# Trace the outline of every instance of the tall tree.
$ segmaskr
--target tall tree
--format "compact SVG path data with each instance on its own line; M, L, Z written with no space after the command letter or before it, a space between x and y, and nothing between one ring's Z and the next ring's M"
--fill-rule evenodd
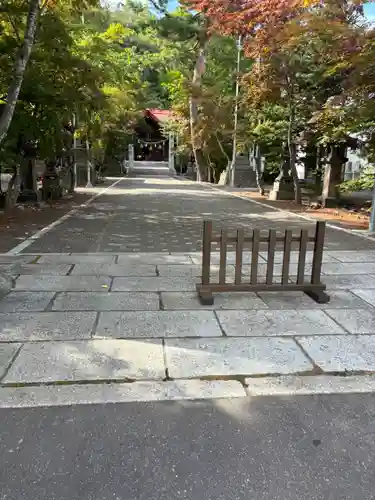
M0 146L3 141L8 131L14 112L22 84L24 74L31 52L34 40L40 9L39 0L29 0L26 22L23 39L17 55L14 66L14 74L8 89L7 96L0 117ZM2 10L6 11L11 7L6 4L2 6Z

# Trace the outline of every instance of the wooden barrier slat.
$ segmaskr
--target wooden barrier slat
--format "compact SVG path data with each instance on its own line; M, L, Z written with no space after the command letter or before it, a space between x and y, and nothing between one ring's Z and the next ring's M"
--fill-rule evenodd
M220 256L219 277L219 283L223 285L226 281L226 276L227 254L227 247L228 231L224 229L221 230L220 251Z
M318 221L316 225L315 242L314 247L311 278L311 283L316 284L320 283L321 270L322 266L323 251L325 234L325 221Z
M290 256L293 233L292 230L286 230L285 232L284 251L283 255L282 274L282 281L281 279L282 284L288 283L289 279Z
M235 284L238 285L241 283L242 279L242 267L243 257L244 237L245 237L243 229L239 229L237 232L236 256L235 267Z
M204 221L203 232L203 238L202 261L202 284L205 285L209 284L210 280L210 268L211 256L212 234L212 221Z
M267 263L266 282L267 284L271 284L273 279L274 269L275 245L276 247L276 230L269 230L268 250Z
M301 284L304 283L305 269L306 255L308 239L308 230L302 229L300 235L299 257L298 261L297 282L297 284Z
M250 281L252 285L256 285L258 278L258 265L259 257L260 235L260 230L258 229L253 229L252 245L251 266L251 270Z

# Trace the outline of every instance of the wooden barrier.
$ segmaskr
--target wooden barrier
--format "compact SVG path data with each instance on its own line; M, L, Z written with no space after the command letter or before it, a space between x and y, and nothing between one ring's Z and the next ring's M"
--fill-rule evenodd
M286 230L284 235L278 236L276 230L267 230L267 236L262 235L266 230L253 229L251 236L245 236L245 229L238 229L235 237L230 237L228 230L222 228L220 236L213 236L213 226L212 221L204 221L203 228L202 270L201 282L197 286L197 290L201 303L205 305L210 305L214 303L213 292L224 292L295 291L302 291L319 303L327 303L331 299L325 292L326 286L321 283L321 272L325 232L325 221L316 222L315 234L310 237L307 229L302 229L297 237L292 230ZM219 282L212 282L210 278L212 246L214 242L220 243ZM228 244L235 243L235 271L233 283L228 283L226 273ZM283 258L281 274L281 280L275 283L274 274L274 267L276 246L281 241L283 245ZM251 242L251 256L249 281L245 282L243 278L243 260L244 244ZM265 279L259 281L259 272L258 268L260 243L267 243L268 249L266 263L260 262L266 265ZM297 277L293 283L289 274L292 245L292 244L298 242L298 256ZM305 272L307 248L309 241L314 243L311 275L305 281Z

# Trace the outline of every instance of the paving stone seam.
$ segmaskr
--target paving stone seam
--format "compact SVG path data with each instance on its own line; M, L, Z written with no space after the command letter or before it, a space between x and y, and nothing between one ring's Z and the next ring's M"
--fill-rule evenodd
M86 338L66 339L43 339L21 340L0 340L0 345L5 344L16 344L21 343L25 345L29 344L52 343L60 343L89 342L93 340L97 341L120 340L132 340L136 341L153 340L164 340L168 341L173 340L199 340L206 341L210 340L235 339L285 339L297 340L301 337L313 337L317 338L322 337L351 337L349 338L358 337L362 338L367 337L375 337L375 332L373 333L362 333L348 334L328 333L318 334L314 333L308 334L303 333L299 334L277 335L245 335L229 336L225 335L217 336L178 336L156 337L116 337L112 336L108 337L102 335L98 336L94 332L94 335Z
M8 362L5 367L3 375L0 378L0 385L2 385L2 382L6 377L14 363L19 355L21 350L22 349L24 344L22 343L21 343L15 353ZM17 342L14 342L14 344L17 344Z
M298 340L298 336L294 336L293 339L296 344L302 352L304 355L313 366L314 367L312 371L315 375L324 373L322 369L308 353Z
M114 277L112 276L108 276L109 280L110 278L110 283L108 287L107 286L107 291L110 292L112 291L112 289L114 282Z
M165 370L165 381L169 381L172 380L169 374L169 370L167 360L166 346L165 342L165 338L162 338L162 347L163 359Z
M96 312L96 317L93 324L90 337L92 339L96 338L95 337L96 333L100 318L101 312Z
M363 301L367 304L372 308L375 308L375 303L373 304L369 303L367 299L360 296L355 293L354 289L348 289L348 291L356 297L360 298ZM374 290L375 288L375 283L374 285Z
M71 264L69 271L66 273L66 276L71 276L74 268L75 268L75 264Z
M259 381L269 379L276 381L285 377L298 377L306 381L313 378L317 380L329 377L336 379L352 377L367 377L375 380L375 371L364 370L338 371L322 371L316 374L314 370L289 372L289 374L281 373L246 374L217 375L198 376L186 377L170 377L168 373L168 368L166 368L166 376L163 378L145 378L139 379L128 377L121 377L93 379L85 379L37 382L3 382L4 375L0 382L0 388L56 387L85 385L94 386L108 384L122 384L131 385L143 382L157 382L161 384L171 382L178 382L187 380L207 382L214 381L230 381L239 382L245 389L250 387L249 381Z
M57 297L59 293L60 292L53 292L52 291L53 295L49 302L42 312L52 312L53 310L53 306ZM37 311L31 311L34 312L39 312ZM64 312L66 311L61 311ZM10 314L12 314L11 312Z
M158 291L160 292L156 292L158 296L159 302L159 311L165 311L164 303L163 301L162 292Z
M228 336L219 318L216 310L213 310L213 312L219 327L222 333L223 337L228 337Z
M329 318L335 322L338 326L344 330L345 330L345 333L351 335L355 334L347 328L336 319L329 314L330 313L325 310L324 311ZM358 308L354 310L358 311Z

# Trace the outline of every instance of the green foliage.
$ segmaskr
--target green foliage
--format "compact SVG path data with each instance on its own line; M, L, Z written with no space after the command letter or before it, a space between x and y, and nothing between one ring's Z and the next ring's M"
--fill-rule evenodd
M374 188L375 178L375 165L368 165L367 167L363 168L358 179L343 182L340 186L340 191L345 192L352 192L364 190L371 190Z
M87 137L95 146L96 150L117 150L129 142L133 128L142 110L148 107L168 108L173 98L173 76L177 71L179 49L166 39L159 36L158 20L143 3L127 1L119 10L110 11L103 7L98 7L93 3L76 2L80 7L78 12L71 3L50 3L41 16L38 30L30 60L26 70L14 117L8 135L0 153L2 166L13 164L22 151L22 144L29 140L38 144L38 153L41 158L58 154L63 146L63 127L72 120L74 113L78 117L79 137ZM0 11L0 111L13 70L13 63L23 33L27 4L16 1L9 3L9 11Z

